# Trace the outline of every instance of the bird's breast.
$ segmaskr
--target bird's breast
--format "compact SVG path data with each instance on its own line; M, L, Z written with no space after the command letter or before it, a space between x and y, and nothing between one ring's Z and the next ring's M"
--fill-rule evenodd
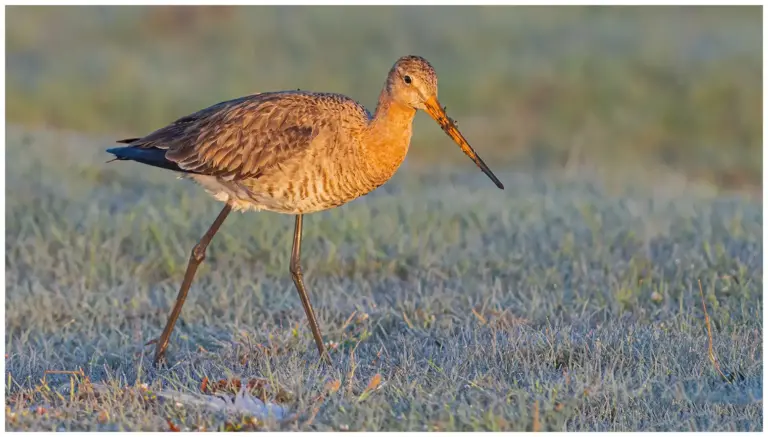
M356 153L338 156L314 156L295 163L285 164L276 169L255 179L240 181L254 204L261 209L292 214L316 212L336 207L369 193L387 181L395 169L382 169L365 162Z

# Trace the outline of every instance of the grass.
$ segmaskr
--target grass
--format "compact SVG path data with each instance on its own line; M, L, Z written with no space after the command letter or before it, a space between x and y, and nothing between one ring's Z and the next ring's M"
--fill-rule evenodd
M111 139L56 130L32 130L10 125L7 136L6 241L6 430L168 430L172 429L351 430L745 430L762 431L762 204L752 198L653 174L605 184L592 172L559 173L514 171L492 166L508 189L499 191L467 161L458 169L426 173L408 162L389 185L344 207L306 217L303 251L305 277L326 341L334 343L332 368L321 366L288 270L292 218L273 214L236 214L229 218L210 247L171 341L168 369L154 370L147 342L159 335L179 286L189 251L221 207L193 184L158 170L127 163L103 164ZM199 397L209 381L261 378L262 396L290 410L288 418L252 420L247 414L215 412L201 406L163 400L161 393L170 389ZM711 321L714 351L726 379L712 366L698 280ZM47 374L48 370L79 371L83 374Z
M7 430L696 430L762 430L762 101L762 24L758 7L303 7L199 8L135 7L13 7L7 8L7 58L5 374ZM335 366L319 366L316 350L288 270L293 218L274 214L232 214L210 246L171 340L168 369L154 370L146 343L159 335L174 300L191 249L222 207L191 183L137 164L104 162L114 139L142 134L210 104L252 92L296 88L346 93L372 109L387 70L398 56L413 53L428 57L440 75L440 100L508 189L500 192L459 153L437 127L418 116L409 159L390 184L342 208L306 217L303 248L304 275ZM214 409L208 394L251 381L250 393L289 411L283 419Z
M566 163L586 161L622 172L637 165L670 167L690 177L728 188L760 190L762 170L762 21L759 7L263 7L233 8L99 7L11 7L7 10L7 104L9 121L34 128L40 125L125 138L148 132L193 111L227 99L259 91L297 88L346 93L372 109L389 68L400 55L421 54L434 64L440 76L440 99L465 132L490 160L523 170L560 168ZM462 159L442 151L443 134L431 124L417 129L414 139L422 145L410 155L413 163Z

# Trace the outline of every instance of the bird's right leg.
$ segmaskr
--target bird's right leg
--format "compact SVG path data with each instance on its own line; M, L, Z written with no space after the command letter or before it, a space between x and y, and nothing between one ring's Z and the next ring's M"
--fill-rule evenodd
M303 214L296 215L293 244L290 261L290 271L296 288L298 292L308 320L311 330L313 334L320 357L328 364L331 364L330 357L324 345L321 332L305 286L304 285L303 276L300 264L301 245L303 222Z
M169 339L187 296L190 286L194 278L197 269L205 258L207 247L233 208L227 203L213 223L201 239L192 250L186 271L176 301L175 305L169 317L164 330L157 344L154 360L156 366L164 356L166 349L168 345Z

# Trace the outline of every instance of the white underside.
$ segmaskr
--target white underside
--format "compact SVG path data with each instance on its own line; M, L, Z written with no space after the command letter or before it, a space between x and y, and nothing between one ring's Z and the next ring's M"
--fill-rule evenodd
M256 211L260 211L264 210L281 213L290 214L296 214L303 213L304 211L261 193L251 191L233 182L223 181L214 176L191 174L183 176L194 180L199 184L211 195L217 200L231 205L233 210L244 212L251 210Z

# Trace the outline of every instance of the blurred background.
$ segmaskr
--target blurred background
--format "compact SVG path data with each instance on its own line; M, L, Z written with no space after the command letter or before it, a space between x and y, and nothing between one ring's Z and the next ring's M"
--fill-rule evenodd
M419 54L431 61L439 75L440 99L475 148L496 168L504 166L532 171L579 171L624 173L633 169L663 169L722 189L761 192L762 84L761 9L757 7L305 7L274 6L230 7L90 7L8 7L6 27L6 120L11 129L68 131L114 139L145 134L189 113L218 102L254 92L297 88L348 94L373 111L387 71L400 55ZM424 114L418 117L408 166L462 163L465 159ZM101 146L93 154L104 154Z

